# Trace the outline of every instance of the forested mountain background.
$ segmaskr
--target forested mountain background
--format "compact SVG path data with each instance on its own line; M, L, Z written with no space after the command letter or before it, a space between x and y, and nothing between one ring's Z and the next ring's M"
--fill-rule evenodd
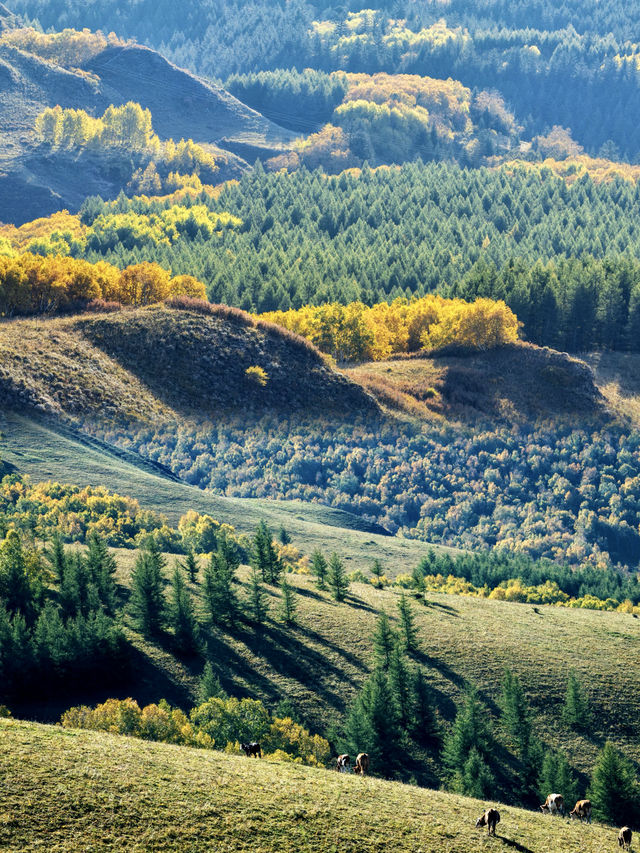
M137 39L156 48L177 64L222 81L234 75L270 70L309 67L323 71L411 73L445 79L450 77L474 89L495 89L502 95L528 137L543 133L555 124L570 128L573 138L591 154L602 150L611 157L635 160L640 153L640 131L635 120L640 104L638 77L640 50L636 37L640 3L567 2L557 5L547 1L510 3L488 0L478 3L456 0L444 4L372 2L363 13L360 3L308 3L303 0L204 0L177 4L147 0L124 5L116 0L99 0L91 5L79 0L15 0L13 10L45 28L86 27ZM299 122L300 111L282 101L274 118L284 125ZM249 104L260 109L261 102Z

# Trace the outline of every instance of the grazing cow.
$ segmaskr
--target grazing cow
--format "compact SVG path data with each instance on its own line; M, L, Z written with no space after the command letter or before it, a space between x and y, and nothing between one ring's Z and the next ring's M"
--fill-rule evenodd
M618 841L619 846L627 850L630 849L632 838L632 830L627 826L625 826L619 830Z
M540 806L541 812L547 812L552 815L559 814L564 817L565 812L563 796L559 794L549 794L546 799L544 804Z
M355 773L364 776L368 772L369 768L369 757L367 753L359 753L357 756L355 766Z
M584 799L577 802L574 808L570 813L570 818L579 818L581 822L585 819L590 823L592 806L590 800Z
M336 767L337 772L341 772L345 773L350 771L350 757L347 753L337 756Z
M500 814L495 808L488 808L485 812L476 822L476 828L481 828L486 825L488 828L488 834L495 836L496 832L496 826L500 819Z
M257 742L252 742L248 743L240 743L241 747L247 756L248 757L257 757L262 758L262 753L260 744Z

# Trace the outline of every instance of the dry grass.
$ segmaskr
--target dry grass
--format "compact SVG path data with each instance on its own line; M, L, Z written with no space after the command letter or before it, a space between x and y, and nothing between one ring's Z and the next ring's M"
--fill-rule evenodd
M68 730L0 719L0 777L1 781L0 848L15 853L46 849L52 853L77 853L81 851L204 851L270 853L357 853L372 851L400 853L462 853L511 849L526 853L604 853L615 848L617 830L605 826L574 824L532 812L500 805L501 820L495 840L473 826L486 803L436 791L323 770L142 741L100 733Z
M634 424L640 424L640 353L595 352L580 355L593 371L596 384L607 401L613 412L622 417L631 419Z

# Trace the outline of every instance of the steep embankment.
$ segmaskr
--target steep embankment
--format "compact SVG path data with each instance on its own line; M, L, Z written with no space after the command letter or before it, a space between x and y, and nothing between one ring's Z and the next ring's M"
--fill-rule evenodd
M154 51L137 45L110 46L79 68L65 68L9 44L0 44L0 196L2 203L1 220L19 224L64 208L76 210L87 195L99 194L106 198L115 197L130 177L118 162L107 162L103 156L85 151L80 159L71 152L42 150L36 147L33 131L37 115L48 106L81 109L95 116L101 115L108 106L134 101L151 110L155 130L163 138L189 138L211 149L219 166L219 181L240 176L247 166L246 161L232 152L235 142L243 157L269 157L289 146L295 135L275 125L219 87L176 67Z
M209 314L157 306L143 309L69 318L6 321L0 325L0 398L7 407L31 410L69 420L107 424L175 419L177 413L212 420L224 413L296 412L376 413L376 403L362 388L328 366L314 347L276 326L255 321L242 312L213 306Z
M246 851L248 844L255 853L293 851L312 853L392 850L396 853L469 853L497 845L528 853L600 853L615 846L617 829L596 825L571 824L530 811L500 806L501 819L495 842L488 841L486 830L474 830L475 820L486 806L479 801L431 790L282 763L274 763L84 731L69 731L26 723L0 720L0 770L3 780L3 813L0 819L0 844L6 851L33 851L45 845L53 853L70 853L79 849L145 851Z

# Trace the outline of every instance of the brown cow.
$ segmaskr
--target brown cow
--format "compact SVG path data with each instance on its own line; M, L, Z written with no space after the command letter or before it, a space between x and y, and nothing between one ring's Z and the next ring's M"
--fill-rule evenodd
M350 756L347 754L342 754L337 757L336 764L336 768L337 772L349 772L350 766Z
M480 828L486 825L488 828L488 835L496 835L496 826L500 819L500 814L495 808L488 808L485 812L476 822L476 828Z
M540 806L541 812L547 812L552 815L557 814L565 815L564 801L562 795L558 794L549 794L546 799L544 804Z
M577 802L574 808L570 813L570 818L579 818L581 822L585 819L590 823L592 806L590 800L584 799Z
M632 831L628 826L624 826L624 827L620 829L618 836L618 842L619 846L625 849L630 849L632 838Z
M360 773L363 777L369 770L369 766L370 762L369 757L367 753L359 753L357 756L355 766L355 774Z

